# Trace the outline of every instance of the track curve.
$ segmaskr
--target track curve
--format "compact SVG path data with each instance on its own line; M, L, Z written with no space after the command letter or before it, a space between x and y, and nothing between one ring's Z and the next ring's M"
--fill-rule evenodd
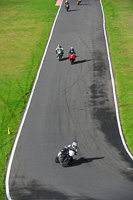
M80 6L77 6L75 0L71 1L69 13L65 12L65 8L62 6L46 56L41 71L26 119L18 143L14 157L10 175L10 195L13 200L40 200L44 199L49 200L59 199L78 200L132 200L133 194L133 164L124 149L121 141L116 120L112 89L104 35L103 30L102 13L99 0L84 0ZM55 157L59 150L66 145L72 142L73 140L77 140L79 148L77 157L74 163L68 168L63 168L54 162ZM56 57L55 50L57 43L61 43L65 51L64 59L59 63ZM77 58L74 65L70 65L67 53L71 45L74 47L77 53Z

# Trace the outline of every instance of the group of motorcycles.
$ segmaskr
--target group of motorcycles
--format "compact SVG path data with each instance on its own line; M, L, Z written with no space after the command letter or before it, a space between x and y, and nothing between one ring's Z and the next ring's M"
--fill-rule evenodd
M74 52L70 52L69 55L69 60L71 64L71 66L74 62L76 58L76 54L75 56ZM64 53L61 49L57 49L56 53L57 55L58 60L61 61L62 58Z
M63 150L59 151L58 156L56 156L55 161L56 163L60 163L63 167L67 167L70 163L71 162L73 161L73 157L75 154L73 150L64 148L65 149L61 149ZM56 48L56 52L58 60L61 61L63 56L64 52L61 48L57 49ZM69 60L71 64L73 64L76 58L76 54L73 52L69 52ZM69 11L70 5L67 1L67 4L65 4L66 11ZM81 0L77 0L77 4L78 6L81 2Z
M74 52L70 52L69 55L69 60L71 64L73 64L76 58L76 54L75 56ZM60 48L59 50L57 50L56 54L57 52L57 57L59 61L61 61L63 54L63 50L62 52ZM70 7L70 3L67 1L66 0L65 5L66 11L68 11ZM79 5L80 4L82 0L77 0L77 5Z
M65 4L65 8L68 13L70 6L69 2L68 4ZM79 5L80 4L82 0L77 0L77 5Z

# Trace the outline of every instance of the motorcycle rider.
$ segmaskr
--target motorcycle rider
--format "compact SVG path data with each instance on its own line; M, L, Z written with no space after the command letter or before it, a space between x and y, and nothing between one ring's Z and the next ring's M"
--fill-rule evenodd
M69 53L74 53L75 57L76 55L76 53L73 47L71 47L68 53L71 54Z
M65 4L64 2L65 8L68 12L70 4L67 0L66 0Z
M77 0L77 4L79 5L80 4L82 0Z
M65 6L67 5L70 5L70 3L66 0L65 4L64 2Z
M62 44L58 44L55 50L57 55L58 55L58 50L61 50L62 52L62 54L64 54L64 50L62 46L60 45Z
M62 154L64 154L62 153L68 150L72 150L76 156L77 154L77 142L73 142L73 143L69 145L64 147L58 154L60 164L61 162L62 164L63 159L61 155ZM71 161L73 161L73 157L71 157Z

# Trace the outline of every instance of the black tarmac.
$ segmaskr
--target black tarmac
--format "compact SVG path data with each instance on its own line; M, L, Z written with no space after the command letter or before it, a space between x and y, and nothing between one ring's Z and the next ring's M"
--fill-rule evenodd
M13 200L95 200L133 200L133 164L124 149L119 133L115 112L112 87L104 35L103 30L102 13L99 0L83 0L79 7L76 3L76 0L71 1L69 12L66 12L64 5L62 6L45 59L43 65L26 119L18 142L11 170L10 179L10 195ZM78 155L74 158L74 162L68 167L64 168L59 164L55 163L55 158L59 150L74 141L78 141ZM59 62L55 53L55 49L58 43L62 44L65 52L63 60ZM68 59L68 51L71 46L75 48L77 55L75 63L71 65Z

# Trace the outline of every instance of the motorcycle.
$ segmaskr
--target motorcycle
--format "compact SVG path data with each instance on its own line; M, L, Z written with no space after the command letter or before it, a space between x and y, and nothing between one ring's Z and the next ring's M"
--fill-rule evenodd
M77 0L77 4L78 6L81 2L81 0Z
M71 65L74 63L75 59L75 55L72 51L70 54L69 52L69 59L71 63Z
M68 13L69 8L69 4L65 4L65 8Z
M62 164L63 167L67 167L70 163L71 162L73 161L73 157L75 154L75 152L74 151L70 149L65 148L63 149L59 152L57 157L55 158L55 162L58 163Z
M63 55L63 51L61 49L57 49L57 52L56 50L58 60L61 61Z

